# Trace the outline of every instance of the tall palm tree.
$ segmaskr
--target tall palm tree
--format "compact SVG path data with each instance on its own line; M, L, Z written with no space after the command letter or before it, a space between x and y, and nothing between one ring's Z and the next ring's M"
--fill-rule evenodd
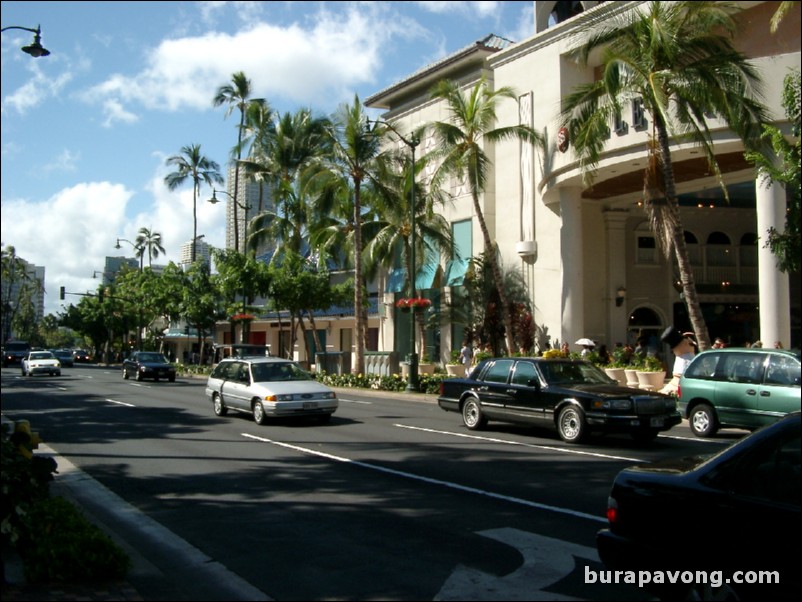
M152 258L158 258L160 253L166 253L162 243L161 234L144 227L141 227L135 240L135 247L140 260L140 271L142 268L142 264L145 252L147 251L149 267L152 267Z
M165 176L164 180L169 190L173 191L190 178L193 184L193 236L191 252L191 259L193 264L196 258L197 230L197 200L200 190L200 185L202 181L211 186L224 183L220 171L219 164L202 155L200 144L193 144L182 147L180 154L167 157L166 166L176 167L176 171Z
M580 42L573 53L580 64L587 65L591 54L601 50L602 76L594 82L579 86L563 101L562 120L569 128L571 139L581 167L590 181L609 133L609 125L627 101L641 99L645 110L652 118L653 136L644 186L644 205L657 239L667 256L674 252L690 320L701 349L709 347L710 343L694 281L679 210L671 152L671 142L693 142L702 148L725 193L726 189L715 156L712 136L707 124L707 114L720 118L749 145L757 144L765 117L765 109L759 101L760 83L758 73L743 54L736 51L731 41L737 30L733 15L739 8L732 4L723 2L654 2L603 21L587 18L580 28Z
M358 374L364 372L367 340L367 315L364 290L362 224L365 212L362 203L363 189L380 153L381 139L366 129L367 116L357 95L352 103L340 105L332 117L328 135L331 145L331 153L324 153L303 175L305 183L320 194L320 201L317 207L319 214L324 215L338 202L342 203L344 197L350 196L352 201L349 205L353 212L350 223L353 244L354 294L354 303L356 334L355 349L355 369Z
M504 287L504 281L494 240L489 231L481 204L480 198L486 187L488 174L491 166L484 144L510 140L518 140L538 146L543 146L542 136L530 127L523 125L496 127L496 107L501 99L517 100L514 90L505 86L493 91L484 78L464 93L456 82L444 80L438 83L431 92L432 98L443 100L450 114L448 121L439 121L428 124L436 139L435 151L429 153L427 160L441 161L434 173L431 184L432 188L441 188L452 178L465 181L470 191L476 216L483 238L485 259L489 262L502 308L502 313L508 354L515 350L513 335L512 309Z
M253 103L259 104L264 103L264 99L251 99L252 87L251 82L242 71L233 73L231 83L220 86L213 99L214 108L226 104L228 105L225 115L227 117L237 108L240 112L240 119L238 130L237 144L232 150L232 156L236 157L233 199L234 235L234 249L240 252L239 243L239 225L238 214L240 161L242 157L246 115L249 105ZM245 217L247 226L247 213Z

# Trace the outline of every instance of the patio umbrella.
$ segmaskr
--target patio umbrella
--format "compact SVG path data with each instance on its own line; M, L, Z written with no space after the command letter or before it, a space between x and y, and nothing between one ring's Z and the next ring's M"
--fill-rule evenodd
M588 338L581 338L574 343L577 345L595 347L595 342Z

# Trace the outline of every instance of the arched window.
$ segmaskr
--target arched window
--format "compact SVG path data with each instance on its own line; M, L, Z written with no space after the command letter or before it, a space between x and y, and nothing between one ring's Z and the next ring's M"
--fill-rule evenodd
M655 353L659 352L661 346L659 338L664 328L661 318L654 310L646 307L639 307L630 314L627 327L628 335L628 343L634 346L639 339L643 339L645 346L649 348Z
M707 265L713 267L729 267L735 265L735 258L731 241L728 235L720 231L716 231L710 233L707 239Z
M758 259L758 238L756 233L750 232L741 236L739 252L740 256L740 263L741 267L753 268L757 267Z
M700 248L697 237L691 232L686 230L684 232L684 236L689 258L692 266L703 266L702 253L701 248Z

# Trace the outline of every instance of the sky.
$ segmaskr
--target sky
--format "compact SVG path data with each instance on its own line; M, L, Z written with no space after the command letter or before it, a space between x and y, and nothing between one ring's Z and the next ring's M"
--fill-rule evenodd
M133 256L133 242L114 248L118 238L134 241L141 227L160 233L165 251L154 263L178 262L181 245L193 237L191 182L171 192L165 187L166 159L190 144L200 144L203 155L220 164L222 175L236 140L237 112L226 117L226 107L214 107L212 100L219 86L231 83L232 74L241 70L252 81L253 97L265 98L281 114L307 107L324 116L358 96L362 101L420 69L492 33L518 42L532 35L534 2L45 2L2 1L2 27L41 28L41 42L52 54L35 59L19 50L33 41L33 33L12 28L2 33L2 156L1 201L2 247L14 246L18 256L45 269L45 314L58 314L81 297L58 298L61 285L70 293L95 291L100 281L92 273L103 270L106 256ZM198 230L213 247L225 247L225 203L208 204L212 191L203 187L198 204Z

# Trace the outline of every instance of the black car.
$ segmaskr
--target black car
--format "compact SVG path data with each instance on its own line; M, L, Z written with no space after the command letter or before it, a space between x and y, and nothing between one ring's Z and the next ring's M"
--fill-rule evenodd
M570 443L580 442L592 431L629 433L638 440L651 441L659 432L668 430L681 421L674 398L666 395L621 386L593 364L583 360L534 358L492 358L479 362L468 377L443 380L437 402L443 410L461 413L465 425L472 430L484 428L489 420L555 427L563 440Z
M141 351L132 353L129 357L124 360L122 369L123 379L129 379L132 375L138 381L145 379L154 379L156 382L162 378L174 383L176 376L176 371L175 366L168 361L163 354L157 352Z
M597 548L602 562L612 571L644 572L650 582L642 587L658 597L670 599L772 600L779 599L800 599L800 553L797 539L800 532L801 464L800 413L796 412L748 436L711 457L699 456L628 468L617 474L608 502L609 527L597 533ZM654 583L659 573L664 583Z
M22 360L27 356L31 349L31 347L29 343L25 341L8 341L3 348L3 368L13 364L21 364Z

